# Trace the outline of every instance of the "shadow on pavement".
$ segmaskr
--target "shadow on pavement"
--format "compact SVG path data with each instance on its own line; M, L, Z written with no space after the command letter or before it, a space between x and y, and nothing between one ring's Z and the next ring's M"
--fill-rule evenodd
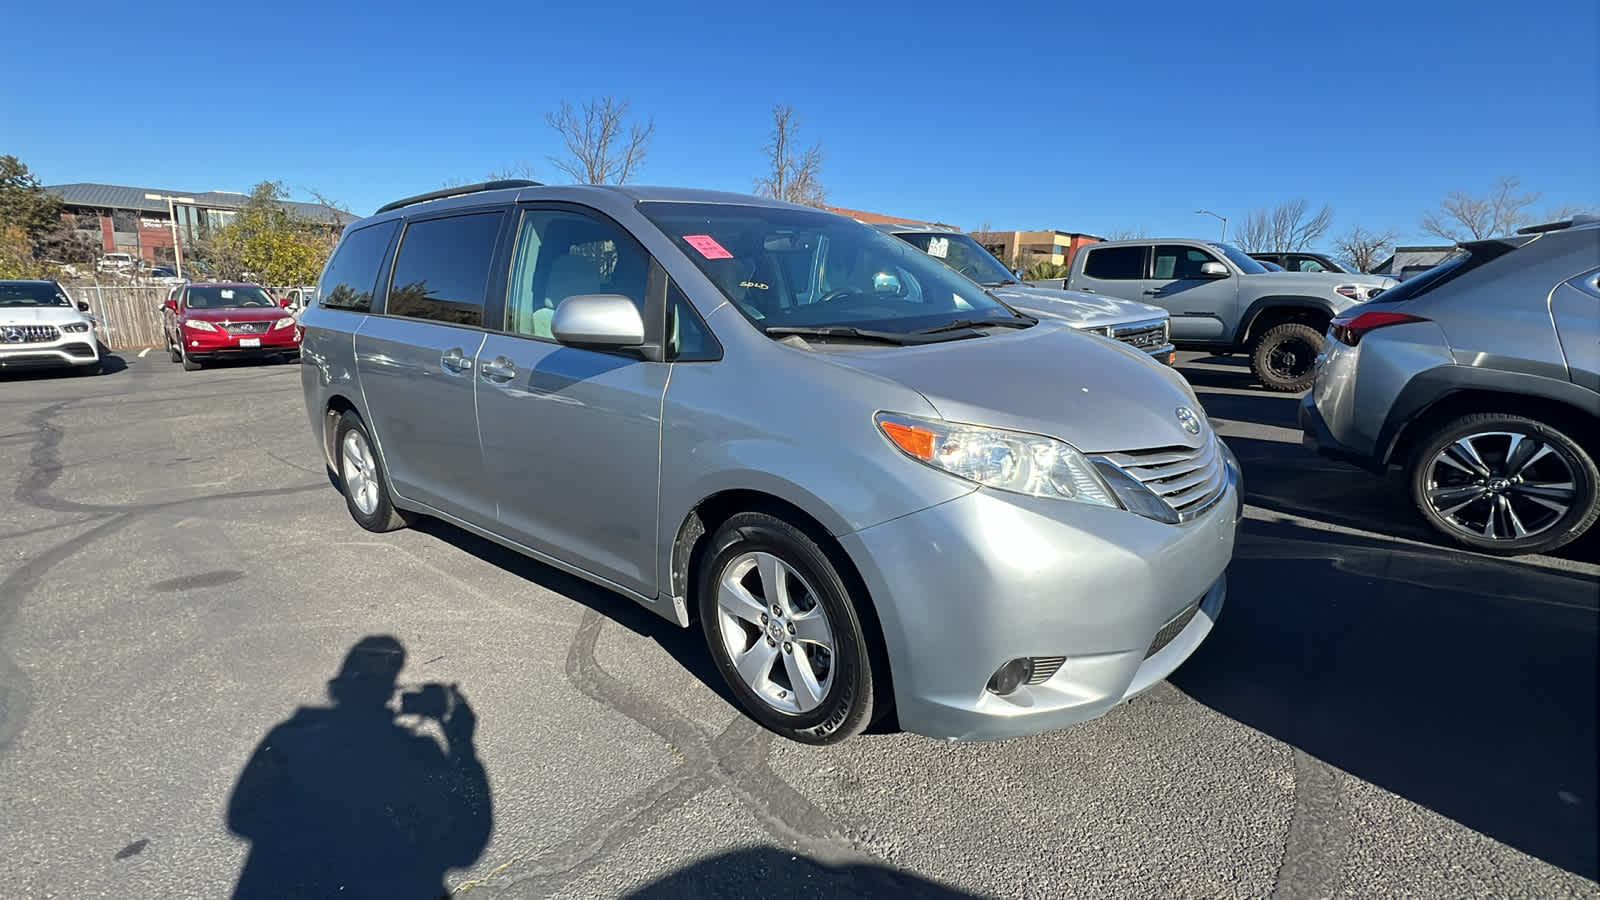
M0 381L44 381L58 378L69 379L77 377L100 377L117 374L126 370L128 366L123 357L102 349L101 362L101 372L92 376L81 375L77 370L64 366L13 368L0 368Z
M1294 525L1246 521L1230 572L1229 598L1216 630L1170 682L1201 703L1350 773L1538 858L1590 879L1597 876L1596 680L1597 598L1595 579L1469 554L1412 548Z
M629 900L677 900L681 898L763 898L767 900L795 900L799 898L940 898L954 900L975 896L902 871L875 865L831 866L791 852L768 846L731 852L697 862L624 896Z
M375 897L435 900L450 895L443 880L448 869L472 865L482 853L492 830L492 804L486 774L472 742L477 718L455 684L402 685L397 681L406 661L403 645L391 636L368 636L352 646L339 673L328 684L330 706L300 708L263 738L236 782L227 812L228 829L252 844L234 893L235 898L302 897ZM421 730L425 724L443 734L444 744ZM397 690L402 690L397 708L390 705Z

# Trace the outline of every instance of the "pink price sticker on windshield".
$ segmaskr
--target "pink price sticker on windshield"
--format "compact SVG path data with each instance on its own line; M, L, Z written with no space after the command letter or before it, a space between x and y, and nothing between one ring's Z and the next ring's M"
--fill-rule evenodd
M706 259L728 259L733 258L732 254L721 245L711 236L703 234L685 235L684 239Z

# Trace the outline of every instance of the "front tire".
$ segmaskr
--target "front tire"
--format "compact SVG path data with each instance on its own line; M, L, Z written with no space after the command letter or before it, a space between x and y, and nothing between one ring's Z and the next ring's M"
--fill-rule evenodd
M1285 392L1301 392L1312 386L1315 374L1315 359L1322 349L1324 336L1311 326L1300 323L1284 323L1269 329L1256 340L1250 354L1252 372L1261 383L1271 390Z
M808 744L834 744L862 732L884 705L878 697L871 649L852 592L825 550L804 532L785 521L763 513L740 513L730 518L713 535L700 573L698 609L708 646L719 671L746 712L760 724L786 738Z
M173 342L171 335L168 332L165 336L170 359L174 363L179 363L183 362L183 357L178 345Z
M1600 515L1600 474L1593 459L1578 443L1561 430L1534 419L1506 414L1473 414L1454 419L1417 447L1408 463L1407 474L1413 501L1429 524L1456 543L1483 552L1504 555L1550 552L1581 537Z
M201 363L190 356L185 348L180 345L179 349L180 357L180 361L185 371L196 371L203 367Z
M385 470L361 418L355 411L346 411L340 418L335 434L335 443L339 480L351 516L364 529L377 533L386 533L409 525L413 517L395 508L388 490Z

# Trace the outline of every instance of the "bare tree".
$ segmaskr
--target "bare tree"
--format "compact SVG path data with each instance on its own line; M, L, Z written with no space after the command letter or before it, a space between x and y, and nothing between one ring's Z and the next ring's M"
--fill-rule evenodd
M1306 249L1326 232L1332 223L1333 209L1325 203L1316 214L1308 216L1308 204L1303 198L1278 204L1271 208L1262 208L1251 211L1235 230L1235 243L1248 252L1286 252Z
M1595 215L1595 208L1574 204L1567 204L1548 209L1540 219L1541 222L1556 222L1567 221L1578 215Z
M770 174L755 180L756 191L759 195L811 206L821 206L826 195L820 180L820 173L823 157L820 141L803 151L797 153L799 124L789 104L778 104L772 109L773 129L764 148L770 167Z
M592 184L624 184L640 168L645 160L648 142L654 131L653 119L642 124L627 121L629 101L606 97L584 102L580 110L563 100L558 110L545 113L546 122L562 136L569 156L548 158L555 167L578 182Z
M458 176L446 179L441 185L445 188L451 188L462 187L482 182L489 182L513 179L534 179L534 168L531 163L524 160L508 165L502 169L489 171L481 178L476 179Z
M1453 242L1485 238L1509 233L1530 222L1528 209L1541 198L1539 192L1521 193L1521 180L1514 176L1501 176L1490 191L1478 197L1459 190L1450 192L1435 210L1430 211L1423 216L1419 227L1425 232Z
M1349 261L1359 273L1367 273L1385 257L1397 238L1395 231L1391 229L1380 232L1369 231L1358 224L1344 235L1334 241L1334 248Z

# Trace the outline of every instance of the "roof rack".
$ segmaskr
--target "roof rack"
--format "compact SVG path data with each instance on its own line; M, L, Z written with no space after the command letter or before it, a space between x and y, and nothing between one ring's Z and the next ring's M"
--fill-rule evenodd
M383 205L373 214L375 215L423 202L485 191L513 188L539 187L544 185L539 182L522 179L505 179L447 188L412 196Z
M1516 234L1535 234L1566 229L1578 226L1600 223L1600 216L1589 214L1578 214L1564 220L1543 224L1526 226L1517 230Z

